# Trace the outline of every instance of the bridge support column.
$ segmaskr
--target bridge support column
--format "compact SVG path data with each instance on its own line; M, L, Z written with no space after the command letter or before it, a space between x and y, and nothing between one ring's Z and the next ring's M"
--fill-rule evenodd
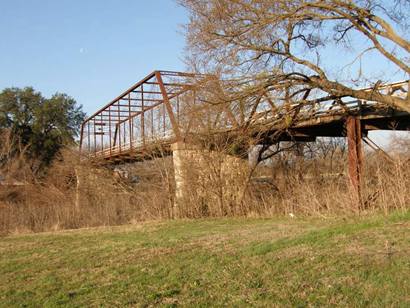
M248 161L225 153L203 149L197 146L184 143L175 143L172 146L175 182L175 198L173 212L173 217L187 217L225 215L231 212L240 210L240 203L244 196L249 166Z
M172 144L171 148L173 157L174 174L175 182L175 196L173 208L173 218L177 218L181 215L179 210L188 199L188 194L189 186L187 180L187 175L188 171L186 167L186 159L187 151L192 151L187 148L185 143L179 142Z
M351 187L354 192L357 203L360 206L362 199L361 189L362 183L363 161L362 133L362 131L360 119L351 116L346 119L347 140L348 144L348 168L350 183Z

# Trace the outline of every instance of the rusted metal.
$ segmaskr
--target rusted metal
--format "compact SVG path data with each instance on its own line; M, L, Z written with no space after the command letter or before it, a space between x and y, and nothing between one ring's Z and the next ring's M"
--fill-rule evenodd
M94 139L94 155L97 151L97 140L96 135L97 137L96 133L95 118L93 119L93 123Z
M91 151L91 135L90 126L90 122L88 122L87 125L87 133L88 149L89 154ZM83 138L80 146L82 149L83 143L82 145L83 140ZM82 126L86 125L85 124L84 122Z
M179 72L163 71L154 71L107 104L85 120L81 127L80 148L82 152L87 152L95 156L100 156L104 158L113 158L119 155L128 155L136 149L145 145L147 141L165 137L174 140L180 139L178 123L180 109L174 99L192 89L195 79L202 75ZM172 135L169 134L169 129L172 129ZM147 119L151 119L150 123L146 123ZM173 113L179 112L176 117Z
M372 140L367 136L365 137L363 137L362 140L373 150L377 152L382 154L382 156L388 160L390 162L395 162L395 159L392 157L385 151L381 148Z
M350 183L358 202L360 203L362 199L361 196L362 174L363 170L363 159L362 136L362 132L360 119L356 118L358 117L349 116L346 121L346 126L348 146L348 166Z
M293 125L286 129L286 133L277 135L277 132L283 130L283 120L272 93L263 93L257 107L250 111L234 112L234 106L227 104L218 109L216 117L208 112L209 106L199 99L197 91L201 86L203 80L215 80L206 75L166 71L154 71L124 92L84 121L81 126L80 147L82 153L106 159L120 161L121 157L140 156L158 143L163 147L186 138L189 134L196 133L198 123L208 124L206 129L213 129L215 134L226 134L230 136L244 127L258 135L263 132L269 142L294 140L298 138L305 140L314 140L318 136L343 136L346 116L350 114L356 116L355 129L353 129L352 119L348 120L348 128L352 138L361 134L360 127L356 127L359 116L365 129L410 129L410 115L396 110L380 109L376 102L347 101L335 103L335 98L319 98L312 100L317 104L322 104L320 108L316 105L299 111ZM402 95L408 86L406 81L389 85L385 85L380 88L385 94ZM352 144L351 161L361 163L362 159L360 137ZM351 169L351 175L354 186L360 182L360 169ZM186 115L190 107L197 108L206 107L199 113L203 119L196 118L196 114ZM308 101L310 93L305 92L303 99ZM262 111L258 110L259 104L267 107ZM289 104L289 110L296 109L295 104ZM223 94L227 91L218 84ZM247 117L251 122L243 124ZM244 112L250 113L245 116Z
M109 107L108 112L109 112L109 116L108 120L109 124L109 136L110 134L109 143L109 154L111 158L112 155L112 139L111 135L112 131L110 130L112 130L111 115L111 107Z
M160 72L156 70L155 75L159 84L160 89L163 97L163 101L168 113L169 118L171 122L174 133L176 137L176 140L179 141L181 140L181 135L179 127L174 115L169 99L167 91ZM164 130L165 128L165 111L164 113Z
M132 153L133 143L133 120L131 119L127 122L129 122L129 132L130 146L130 150ZM130 115L131 113L131 93L128 93L128 103L129 101L128 107L128 111Z
M145 114L146 112L144 104L144 85L141 85L141 92L140 90L141 97L141 108L143 112L142 111L141 118L141 137L143 146L145 146Z

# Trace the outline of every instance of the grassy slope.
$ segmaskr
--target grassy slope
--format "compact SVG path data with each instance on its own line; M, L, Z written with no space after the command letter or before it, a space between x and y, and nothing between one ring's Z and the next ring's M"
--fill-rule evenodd
M180 304L187 305L270 305L274 303L281 305L303 306L311 304L320 305L360 306L368 304L376 305L410 306L410 213L375 217L353 221L306 219L227 219L188 221L174 221L163 223L148 223L141 226L130 226L29 235L0 238L0 306L53 306L57 304L71 306L98 306L102 304L115 306L170 305Z

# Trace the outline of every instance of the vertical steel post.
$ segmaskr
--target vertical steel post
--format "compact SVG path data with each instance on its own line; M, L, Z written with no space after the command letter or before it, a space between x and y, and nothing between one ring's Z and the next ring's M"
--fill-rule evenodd
M151 139L155 138L154 137L154 109L151 109Z
M128 111L129 111L128 115L129 119L128 118L129 124L129 130L130 146L130 153L132 150L132 129L133 131L132 126L131 109L131 93L128 93Z
M119 153L121 154L122 151L121 146L121 122L119 122L118 125L118 137ZM118 105L117 111L118 109L118 116L120 120L121 118L121 114L120 103L118 100L117 105L118 103L117 107Z
M90 122L89 120L87 123L87 134L88 148L88 152L90 156L91 148L91 141L90 139L91 137Z
M100 126L101 142L101 154L104 155L103 150L104 152L104 136L103 121L102 112L100 115Z
M361 124L360 119L352 116L349 116L346 121L346 125L348 146L348 163L349 175L350 183L356 195L359 206L362 200L361 195L362 174L363 168L363 160L362 137Z
M114 149L116 147L118 136L117 138L118 133L117 135L119 124L118 122L115 126L114 136L113 145ZM118 120L119 122L119 119Z
M112 154L112 138L111 133L112 135L112 131L111 124L112 126L111 119L111 105L108 109L109 119L109 155L111 160Z
M97 142L96 133L96 129L95 120L95 116L93 119L93 124L94 140L94 153L96 156L97 150L97 145L96 140Z
M158 108L158 116L156 120L157 122L157 134L160 135L161 131L161 120L162 114L161 109L163 106L164 105L160 105Z
M166 114L165 105L163 105L163 134L165 137L166 129Z
M145 121L144 117L145 113L144 100L144 94L143 83L141 86L141 109L142 107L141 116L140 124L141 126L141 133L142 145L145 146Z
M161 93L163 97L163 102L167 110L170 120L175 136L178 141L181 140L181 136L178 124L175 119L173 112L172 107L170 103L166 89L162 80L161 73L157 71L155 74L157 80L160 88Z

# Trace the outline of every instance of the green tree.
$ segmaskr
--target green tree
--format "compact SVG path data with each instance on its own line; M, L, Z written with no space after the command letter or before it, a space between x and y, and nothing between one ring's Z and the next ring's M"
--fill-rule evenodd
M0 94L0 133L8 132L7 136L12 140L12 155L8 155L8 159L21 152L23 147L27 158L38 163L35 171L42 170L49 165L64 146L73 145L79 132L79 127L86 114L82 110L82 106L77 104L75 100L66 94L57 93L50 98L43 97L40 92L36 92L32 87L27 87L23 89L17 88L8 88L3 90ZM3 159L0 164L5 164L7 161Z

